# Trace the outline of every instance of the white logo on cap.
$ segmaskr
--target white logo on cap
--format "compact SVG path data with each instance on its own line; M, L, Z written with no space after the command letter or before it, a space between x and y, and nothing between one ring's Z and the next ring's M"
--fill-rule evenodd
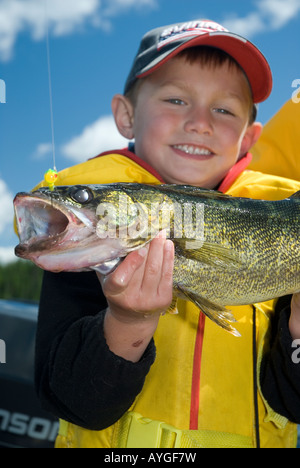
M173 26L163 31L160 37L158 45L158 49L170 43L181 39L187 37L201 35L213 32L227 32L229 31L217 23L210 21L194 21Z

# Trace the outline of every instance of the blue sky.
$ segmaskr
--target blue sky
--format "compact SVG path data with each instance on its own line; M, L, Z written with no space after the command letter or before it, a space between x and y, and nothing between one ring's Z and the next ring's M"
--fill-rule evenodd
M124 140L119 138L112 121L110 106L112 95L123 91L123 86L141 37L147 31L155 27L194 19L205 18L219 22L232 31L247 37L259 47L267 58L273 71L274 83L273 92L267 102L260 105L259 118L263 123L267 122L292 95L292 82L300 77L300 0L252 0L245 2L234 0L186 0L47 0L51 68L56 164L59 170L82 161L105 150L124 146ZM12 200L15 193L29 190L42 179L45 171L52 166L51 133L46 38L46 0L0 0L0 80L5 81L5 101L0 104L0 262L12 258L13 246L18 242L12 228ZM0 101L3 100L3 82L0 81Z

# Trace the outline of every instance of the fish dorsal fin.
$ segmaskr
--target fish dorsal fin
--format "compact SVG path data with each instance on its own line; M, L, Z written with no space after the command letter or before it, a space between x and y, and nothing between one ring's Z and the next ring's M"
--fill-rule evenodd
M237 270L243 266L243 263L238 254L228 247L223 245L196 240L174 239L173 241L175 245L176 251L179 255L185 256L187 258L218 267Z
M216 190L212 190L194 186L186 185L165 184L163 185L155 185L154 187L155 189L160 188L163 192L167 193L180 194L189 196L193 196L202 197L207 199L222 200L222 201L227 200L231 200L235 197L230 196L232 195L225 194Z
M291 196L290 198L293 199L300 199L300 190L298 191Z

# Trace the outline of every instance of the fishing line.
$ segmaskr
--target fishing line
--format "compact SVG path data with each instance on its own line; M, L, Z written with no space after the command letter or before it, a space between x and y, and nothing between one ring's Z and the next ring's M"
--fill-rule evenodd
M57 178L56 159L55 145L54 128L53 105L52 87L51 66L50 53L49 28L48 5L48 0L45 0L45 16L46 38L47 59L48 77L49 94L50 112L51 127L52 145L53 169L49 169L45 175L45 181L51 190L55 189L54 188L55 182Z

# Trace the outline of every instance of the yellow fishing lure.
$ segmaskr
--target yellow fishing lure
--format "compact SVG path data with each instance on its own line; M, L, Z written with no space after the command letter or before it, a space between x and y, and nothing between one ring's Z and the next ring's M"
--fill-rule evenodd
M54 169L50 169L45 173L44 178L44 179L50 190L53 191L55 186L55 183L58 177L58 172Z

